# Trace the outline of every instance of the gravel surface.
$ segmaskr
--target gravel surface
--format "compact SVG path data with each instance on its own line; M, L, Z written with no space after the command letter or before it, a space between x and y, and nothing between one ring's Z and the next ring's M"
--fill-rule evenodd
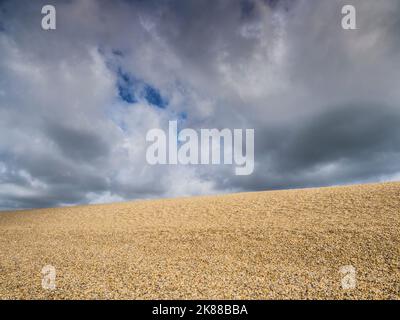
M400 182L340 187L279 191L135 202L107 205L100 205L0 213L0 299L245 299L400 299ZM41 283L50 276L40 273L45 265L52 265L56 271L54 290Z

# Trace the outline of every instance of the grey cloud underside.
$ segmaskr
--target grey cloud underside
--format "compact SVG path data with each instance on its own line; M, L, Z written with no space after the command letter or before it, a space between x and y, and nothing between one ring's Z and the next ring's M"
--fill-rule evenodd
M93 161L100 157L105 157L109 155L109 146L98 136L92 133L81 130L77 130L69 128L65 128L59 125L53 124L46 129L46 134L51 137L58 147L61 153L65 156L78 161L78 160Z
M199 194L333 185L398 179L400 175L400 72L399 65L400 3L396 0L358 0L351 2L357 9L358 30L346 31L340 27L342 1L270 0L214 1L53 1L57 9L57 31L44 32L40 27L40 10L45 1L5 1L0 1L0 209L31 208ZM249 176L234 176L234 166L149 166L145 160L147 130L157 127L167 129L168 120L179 119L179 127L206 128L255 128L255 172ZM166 103L161 107L143 95L143 87L153 88ZM133 99L121 96L121 92L129 93Z

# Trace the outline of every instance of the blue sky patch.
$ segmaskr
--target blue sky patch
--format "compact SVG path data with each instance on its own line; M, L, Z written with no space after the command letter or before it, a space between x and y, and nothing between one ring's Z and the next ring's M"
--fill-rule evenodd
M118 82L117 84L119 96L122 100L130 104L138 102L137 101L134 91L134 80L129 74L124 72L120 69L118 69Z
M130 104L136 103L137 101L134 95L129 88L124 87L122 86L118 86L118 90L120 98L124 101Z
M165 109L169 102L163 97L158 89L148 84L141 80L135 78L134 76L127 72L125 72L119 67L117 71L118 78L117 85L119 97L124 101L129 104L133 104L139 102L140 99L144 99L150 104L161 109Z
M187 116L188 117L186 112L180 112L178 116L179 118L179 119L183 120L187 120Z
M167 105L168 104L166 100L164 100L159 91L153 87L149 85L146 85L144 90L145 98L149 104L155 105L156 107L164 109Z

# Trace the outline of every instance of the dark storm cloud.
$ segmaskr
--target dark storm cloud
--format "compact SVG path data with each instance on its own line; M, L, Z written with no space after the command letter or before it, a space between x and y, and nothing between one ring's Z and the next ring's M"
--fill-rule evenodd
M348 183L362 181L372 181L380 176L388 177L400 172L400 109L386 106L359 103L358 105L347 105L331 108L327 107L326 111L313 116L303 123L294 124L294 126L281 127L269 130L259 130L256 135L256 158L260 167L256 169L259 174L243 178L233 177L227 180L225 176L221 177L221 187L226 187L234 185L245 190L255 190L318 186Z
M332 108L332 110L328 107L326 112L311 118L293 133L280 151L280 161L276 162L282 171L304 169L318 165L343 160L350 160L356 163L363 159L382 155L387 152L392 153L400 152L400 110L380 105L372 106L367 103L361 104L357 106L349 105Z
M45 1L0 1L0 208L29 208L183 195L317 186L398 179L400 171L400 104L398 59L399 49L400 3L396 0L355 0L358 29L349 31L341 28L341 8L347 1L262 0L122 1L87 0L83 1L55 1L58 25L56 31L44 32L40 27L40 10ZM255 128L255 172L249 176L235 176L230 166L200 166L196 167L170 166L150 167L145 160L147 130L157 127L165 128L169 120L179 119L181 127L204 128Z
M51 137L60 149L63 155L73 159L87 161L93 161L100 157L106 157L110 151L106 142L101 139L103 138L83 129L69 128L57 125L49 125L46 131L49 137Z

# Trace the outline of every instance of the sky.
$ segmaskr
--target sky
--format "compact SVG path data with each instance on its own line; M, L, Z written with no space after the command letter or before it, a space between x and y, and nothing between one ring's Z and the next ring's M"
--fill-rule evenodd
M5 210L125 201L140 199L321 186L400 180L400 2L396 0L321 0L221 0L161 1L96 0L74 1L0 0L0 210ZM236 176L231 165L149 165L146 161L146 133L153 128L167 128L169 120L177 120L180 128L251 128L255 130L255 167L252 175ZM50 3L56 7L57 29L46 31L41 28L41 7ZM343 30L341 7L350 3L356 8L357 30Z

